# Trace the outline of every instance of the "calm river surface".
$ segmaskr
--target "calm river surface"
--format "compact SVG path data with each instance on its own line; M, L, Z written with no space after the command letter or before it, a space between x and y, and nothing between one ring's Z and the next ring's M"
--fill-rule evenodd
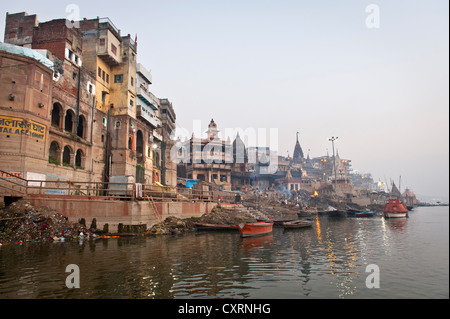
M241 239L238 233L216 232L197 232L183 235L152 238L131 238L105 239L79 244L69 243L8 245L0 247L0 298L131 298L156 298L160 299L183 298L264 298L272 299L331 298L449 298L449 207L420 207L413 210L407 219L389 220L382 217L333 219L328 217L316 217L313 228L284 231L280 228L274 228L273 235L250 239ZM70 289L66 287L66 267L70 264L77 264L80 270L80 289ZM366 266L375 264L379 267L379 288L367 288L365 279L375 273L366 272Z

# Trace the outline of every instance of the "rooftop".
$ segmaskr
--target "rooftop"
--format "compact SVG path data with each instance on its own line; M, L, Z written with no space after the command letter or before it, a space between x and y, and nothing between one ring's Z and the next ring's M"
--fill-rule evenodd
M34 59L45 66L53 70L54 70L54 63L35 50L23 47L10 44L6 43L0 42L0 51L4 51L13 54L20 55L25 57L29 57Z

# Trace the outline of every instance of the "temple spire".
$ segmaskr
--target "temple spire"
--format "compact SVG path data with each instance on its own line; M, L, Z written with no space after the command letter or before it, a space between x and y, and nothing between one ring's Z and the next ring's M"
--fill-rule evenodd
M293 159L295 161L303 161L304 159L304 155L301 147L299 141L299 132L297 132L296 135L297 138L294 150Z

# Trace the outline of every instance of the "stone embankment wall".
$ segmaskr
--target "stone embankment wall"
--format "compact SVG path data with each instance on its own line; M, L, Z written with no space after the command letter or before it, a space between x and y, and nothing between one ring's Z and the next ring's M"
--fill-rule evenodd
M108 224L109 232L113 233L118 231L119 224L128 225L144 225L148 228L155 224L159 223L169 216L173 216L181 218L199 217L206 213L210 213L212 209L217 204L213 203L199 202L194 203L184 202L155 202L156 211L150 201L128 201L106 200L70 199L42 198L28 198L33 206L42 206L51 208L68 217L69 221L77 222L79 219L84 218L88 227L95 217L98 229L102 229L105 224Z

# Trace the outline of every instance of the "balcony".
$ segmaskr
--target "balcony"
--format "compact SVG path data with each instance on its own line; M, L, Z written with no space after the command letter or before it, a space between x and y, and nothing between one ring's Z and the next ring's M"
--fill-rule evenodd
M137 95L141 101L154 110L157 110L158 108L158 103L151 97L149 93L145 91L142 87L138 87L137 90Z
M148 84L152 84L152 76L150 72L143 66L141 66L143 65L139 63L138 62L136 71Z
M150 108L146 106L138 105L137 106L137 117L139 117L155 128L160 127L161 125L161 120L156 117L156 116Z
M156 140L161 141L163 141L163 139L162 135L154 130L153 132L153 136Z

